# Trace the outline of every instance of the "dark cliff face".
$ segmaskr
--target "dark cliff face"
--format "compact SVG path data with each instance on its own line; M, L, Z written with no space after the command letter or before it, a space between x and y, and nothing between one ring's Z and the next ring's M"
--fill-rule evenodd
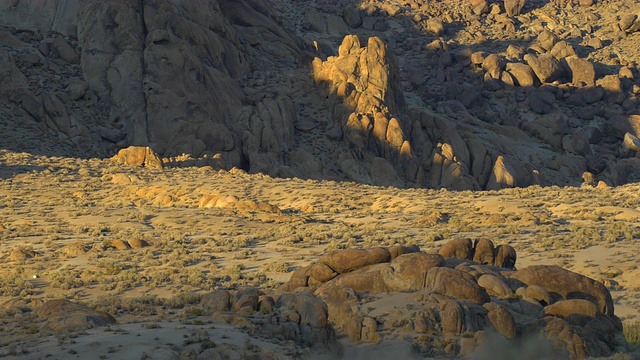
M203 158L216 168L240 168L273 176L357 181L370 184L480 190L533 185L579 185L584 177L614 185L638 179L633 148L637 119L633 110L634 68L619 69L621 74L604 76L570 44L572 33L536 27L538 3L520 9L532 23L524 23L514 14L496 13L496 7L462 4L453 5L403 6L391 4L329 3L309 10L299 4L258 0L230 1L61 1L31 2L16 1L0 5L0 18L5 26L2 38L3 115L7 124L21 124L21 130L47 134L52 152L63 151L82 156L108 156L130 145L150 146L161 155L178 161L186 156ZM502 24L517 37L504 53L498 52L502 45L485 41L466 45L465 31L485 22L487 35ZM619 26L634 30L636 19L624 19ZM584 112L574 107L581 101L588 105ZM594 82L581 88L578 79ZM8 134L4 146L11 147ZM553 84L547 73L558 79Z

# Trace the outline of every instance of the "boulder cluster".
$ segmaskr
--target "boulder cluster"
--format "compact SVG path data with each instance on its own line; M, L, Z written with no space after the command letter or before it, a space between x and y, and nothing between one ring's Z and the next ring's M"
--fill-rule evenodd
M225 290L220 290L206 294L202 298L200 304L208 314L212 314L213 318L240 325L246 326L251 334L281 340L290 340L299 345L315 349L321 349L338 352L339 348L333 326L329 322L327 305L315 295L305 292L286 293L278 296L268 295L256 288L250 288L232 292Z
M514 345L531 338L541 339L556 353L573 359L610 355L616 346L624 343L621 321L615 316L611 294L600 282L556 266L533 266L520 270L514 270L516 254L512 247L505 245L496 246L488 239L454 239L444 245L438 254L428 254L420 251L417 246L396 246L385 248L339 250L321 257L309 266L296 269L291 278L281 289L287 293L300 288L312 291L328 305L328 318L340 332L352 340L375 343L388 339L411 337L413 349L429 356L458 355L470 354L495 336Z
M216 191L203 195L199 202L198 208L227 208L234 209L238 211L253 212L261 212L281 215L282 213L281 209L277 206L263 201L256 201L248 199L240 199L233 195L228 195L222 194Z
M246 288L235 291L220 290L205 294L201 298L200 302L185 307L184 312L202 313L214 320L241 328L251 336L272 339L285 343L292 341L295 345L340 357L342 349L337 340L333 326L329 323L327 305L313 294L302 292L273 295L267 295L257 288ZM106 312L93 309L84 305L64 299L57 299L44 302L32 302L26 306L32 308L39 325L39 332L44 335L76 333L89 329L114 325L118 324L115 318ZM25 306L20 301L10 301L0 304L4 308ZM200 352L207 350L203 347Z

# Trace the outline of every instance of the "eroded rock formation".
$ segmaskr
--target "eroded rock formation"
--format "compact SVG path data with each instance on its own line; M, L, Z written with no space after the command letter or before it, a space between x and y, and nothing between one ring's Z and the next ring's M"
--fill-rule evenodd
M532 337L549 340L549 349L559 355L575 359L591 356L609 356L621 340L622 323L614 314L611 294L603 285L589 278L555 266L534 266L514 271L516 252L507 245L495 246L489 239L453 239L440 248L440 254L426 254L413 247L399 247L362 250L354 249L340 250L324 256L310 266L296 269L290 280L281 290L292 291L300 287L308 288L325 301L328 307L328 319L344 334L353 340L374 343L408 335L412 338L414 349L428 356L467 355L491 339L489 334L495 333L504 340L517 342ZM402 253L391 260L390 253ZM436 341L447 337L447 342Z
M222 169L237 168L273 176L348 180L379 185L495 190L515 186L580 184L585 170L612 186L637 179L635 147L627 134L637 136L633 129L638 103L637 71L632 61L607 70L592 57L586 57L586 47L598 50L604 47L597 28L585 31L548 22L537 6L521 1L469 1L456 5L436 4L350 3L343 7L330 3L309 9L263 0L172 1L120 2L57 0L35 6L29 2L11 2L0 6L4 26L0 40L2 117L13 120L4 125L7 147L20 147L8 130L25 129L47 135L47 153L65 152L80 156L111 156L127 146L149 146L171 164L191 165L181 155L198 159L197 164ZM467 44L482 43L471 30L457 29L456 23L493 34L515 34L506 50L488 43L473 49ZM617 39L637 34L638 15L630 13L616 20ZM617 5L597 2L572 10L593 22L604 21L588 9ZM565 7L567 2L557 1L544 7ZM516 20L524 14L532 19L526 22Z

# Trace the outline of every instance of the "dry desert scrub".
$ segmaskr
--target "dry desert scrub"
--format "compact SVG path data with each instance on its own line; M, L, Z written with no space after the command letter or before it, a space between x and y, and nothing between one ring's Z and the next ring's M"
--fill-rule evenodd
M595 246L606 244L614 248L634 245L640 236L637 219L615 217L622 209L635 210L625 187L600 191L571 188L529 188L477 193L415 189L404 190L343 183L293 180L281 181L262 176L224 174L168 168L161 173L115 167L107 162L87 161L62 173L51 158L31 158L52 169L28 174L29 188L10 181L0 181L0 258L7 262L12 250L19 247L41 253L37 257L9 262L10 266L0 268L0 301L17 297L29 300L40 300L67 297L125 319L135 317L137 321L180 317L200 322L197 303L201 294L218 289L237 289L244 286L254 286L266 290L278 287L296 267L306 265L328 252L339 249L414 244L434 254L446 240L455 237L489 238L496 244L510 243L518 252L518 260L563 265L592 276L606 277L609 272L603 265L615 263L624 272L614 278L620 283L615 306L632 305L640 285L624 283L639 271L629 266L639 260L634 252L612 252L612 259L587 261L579 254ZM214 208L197 209L202 190L218 189L277 205L285 213L278 218ZM139 189L161 188L174 199L169 207L137 194ZM100 179L106 174L126 173L139 179L136 184L120 185ZM112 246L114 240L146 242L148 247L118 250ZM636 323L624 327L630 339L638 332ZM59 181L64 181L65 189L61 192ZM39 274L37 281L30 277Z

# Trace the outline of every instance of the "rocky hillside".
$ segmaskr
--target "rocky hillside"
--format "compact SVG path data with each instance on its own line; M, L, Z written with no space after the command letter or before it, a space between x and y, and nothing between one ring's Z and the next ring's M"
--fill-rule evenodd
M205 165L228 169L235 167L272 176L356 181L367 184L480 190L533 185L621 184L640 180L637 152L640 148L639 68L640 4L631 0L506 0L502 1L472 0L449 2L357 0L325 1L245 0L112 2L64 0L35 3L16 0L0 4L0 102L0 145L5 149L50 155L105 158L130 145L149 145L170 165Z

